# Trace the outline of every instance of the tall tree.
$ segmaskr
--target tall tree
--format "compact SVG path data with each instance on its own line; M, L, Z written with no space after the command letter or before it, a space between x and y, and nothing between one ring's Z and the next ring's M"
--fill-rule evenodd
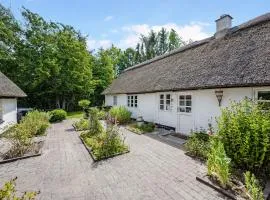
M169 48L167 47L169 46L168 41L168 33L165 28L162 28L158 33L158 42L157 55L161 55L167 52Z
M7 9L2 5L0 3L0 70L15 81L16 83L17 81L16 74L16 70L18 70L18 66L16 60L15 54L17 46L20 41L21 35L21 28L18 22L14 17L9 9Z
M100 49L97 54L94 60L93 71L93 77L95 86L95 90L93 95L92 96L92 101L94 105L101 105L104 101L104 96L100 94L109 86L114 78L114 69L113 62L111 58L105 50L101 49Z
M177 33L174 29L171 29L170 33L169 34L169 46L168 44L169 48L168 46L169 51L171 51L175 49L180 47L181 46L185 45L185 44L182 39L181 39Z

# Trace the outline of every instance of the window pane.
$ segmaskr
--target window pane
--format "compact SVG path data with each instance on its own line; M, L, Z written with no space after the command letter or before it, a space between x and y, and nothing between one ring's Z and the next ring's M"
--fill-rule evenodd
M166 99L171 99L170 96L170 94L167 94L166 97Z
M133 96L131 96L131 100L133 100Z
M134 96L135 100L137 100L137 96Z
M166 110L171 110L170 104L169 106L167 103L166 108Z
M160 95L160 99L164 99L164 95L162 95L164 94Z
M191 113L191 107L186 107L186 111L187 113Z
M164 110L164 105L160 105L160 110Z
M186 100L191 100L191 95L186 95Z
M128 101L130 98L130 96L128 96Z
M160 102L160 104L164 104L164 100L161 99Z
M137 107L137 103L135 103L134 106Z
M186 101L186 106L191 106L192 102L191 104L191 101Z
M180 100L184 100L185 98L185 96L184 95L180 95L179 98Z
M170 105L170 100L166 100L166 104L169 105Z
M179 105L181 106L185 106L185 101L181 100L180 99Z
M259 91L258 94L258 100L270 100L270 91Z
M185 107L180 107L180 112L185 112Z

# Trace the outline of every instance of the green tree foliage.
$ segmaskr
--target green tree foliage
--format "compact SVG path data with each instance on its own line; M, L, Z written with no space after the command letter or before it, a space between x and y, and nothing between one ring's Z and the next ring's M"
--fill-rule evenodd
M157 32L152 31L147 35L142 35L140 41L135 48L129 48L122 50L112 45L110 49L99 49L97 53L93 54L87 50L86 39L81 33L70 26L55 22L47 21L37 14L25 8L22 9L22 22L15 19L10 10L0 4L0 70L12 80L27 93L28 97L19 101L20 106L26 106L47 109L52 109L59 108L67 110L73 110L78 108L77 102L81 99L90 99L93 105L101 105L104 101L104 96L100 94L111 83L114 78L127 68L167 52L184 44L176 32L172 30L169 32L164 28Z
M238 103L233 102L229 107L222 110L222 113L218 120L218 134L223 142L226 153L232 160L232 161L236 167L241 168L245 170L249 170L253 173L258 174L263 174L265 169L269 169L270 159L270 116L269 112L262 111L259 105L252 101L247 99L246 99Z
M100 49L97 54L94 60L93 71L93 77L95 88L94 94L92 95L92 99L93 105L101 105L104 101L104 96L100 94L110 85L115 76L114 73L114 69L113 62L107 51Z
M124 70L129 67L140 63L173 50L187 44L179 37L179 36L176 31L172 29L172 30L168 32L165 28L163 28L158 32L154 32L152 29L148 35L141 35L140 40L141 41L137 44L135 49L132 48L128 48L120 53L121 55L119 60L117 74L119 74Z

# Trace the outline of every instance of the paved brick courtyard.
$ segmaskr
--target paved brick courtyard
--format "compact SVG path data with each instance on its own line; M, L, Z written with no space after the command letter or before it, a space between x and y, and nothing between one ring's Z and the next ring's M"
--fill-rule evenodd
M195 180L196 175L206 170L205 167L198 162L184 155L183 151L153 139L146 136L141 136L122 130L126 136L127 143L130 145L131 152L130 153L97 163L94 163L78 137L77 133L72 130L71 121L66 121L62 123L52 125L49 131L43 150L42 156L14 162L8 164L0 165L0 186L4 182L16 176L18 177L17 184L19 191L32 190L40 190L41 192L37 199L51 199L55 200L70 199L90 199L130 200L159 199L165 200L168 199L222 199L224 198L210 188L203 185Z

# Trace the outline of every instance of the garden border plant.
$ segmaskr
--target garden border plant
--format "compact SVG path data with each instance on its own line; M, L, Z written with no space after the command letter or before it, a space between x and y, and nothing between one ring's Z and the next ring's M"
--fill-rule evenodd
M125 128L129 131L138 135L142 135L147 133L151 133L151 132L155 131L155 124L151 122L145 122L140 126L137 125L136 122L135 123L127 125Z
M15 125L6 131L5 136L11 142L12 146L7 153L2 155L3 159L0 163L1 164L7 163L23 159L39 156L42 154L42 148L44 141L37 142L33 142L33 138L45 135L47 129L49 125L49 117L47 113L35 110L30 112L22 119L20 123ZM29 155L30 151L32 153Z
M94 162L110 158L130 152L129 151L129 147L124 143L124 139L119 135L119 130L117 126L112 126L108 127L105 131L99 120L98 111L100 111L96 108L90 108L89 111L89 130L82 132L79 136L83 144L94 161Z
M242 101L237 103L233 101L229 107L222 109L222 113L218 120L218 128L217 135L211 137L211 147L208 156L207 164L208 170L208 176L200 177L196 177L197 180L213 188L227 196L234 199L239 196L246 199L264 200L262 189L264 188L259 183L265 184L265 179L269 178L270 154L270 113L260 104L249 99L245 99ZM255 176L256 174L259 179L259 181Z

